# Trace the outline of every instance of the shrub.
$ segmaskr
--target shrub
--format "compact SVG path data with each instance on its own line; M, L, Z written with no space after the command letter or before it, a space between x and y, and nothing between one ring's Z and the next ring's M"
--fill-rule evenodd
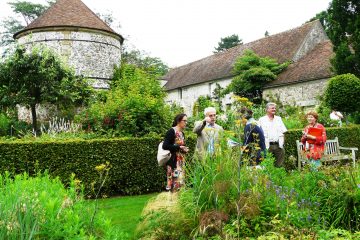
M170 106L166 105L164 99L166 93L161 89L159 81L151 74L141 69L131 65L126 64L122 64L120 68L115 68L114 78L112 82L112 87L105 97L102 94L100 99L106 99L102 101L98 100L88 107L81 115L76 117L76 121L81 121L85 129L89 131L96 131L102 133L112 131L116 137L128 137L133 136L137 137L147 135L164 134L171 124L174 116L171 111Z
M83 197L83 189L73 175L70 180L70 188L65 188L58 177L51 179L49 174L45 170L44 174L38 173L35 178L30 178L26 173L12 177L8 172L0 176L0 200L1 204L0 239L64 239L62 238L78 239L88 237L92 234L89 231L91 219L90 215L93 211L93 206L86 203ZM100 213L95 217L94 228L92 239L123 239L124 236L111 226L111 222Z
M356 111L358 108L358 104L360 101L360 80L355 75L351 74L342 74L344 75L339 75L332 78L329 80L325 93L325 103L333 109L337 109L345 114L346 122L348 126L347 114Z
M151 138L147 138L102 139L90 140L71 140L63 141L49 140L45 141L37 140L23 140L0 142L0 158L1 160L0 173L7 171L16 174L26 172L33 174L37 168L41 170L48 169L50 174L55 176L59 176L62 182L68 184L72 173L75 173L78 178L87 188L97 177L93 174L95 167L105 162L110 162L111 166L108 178L108 182L104 187L102 193L107 195L122 194L131 195L164 190L166 183L166 172L164 168L158 167L156 157L158 146L161 138L157 137ZM191 151L187 155L188 162L193 155L196 142L196 138L186 136L186 141Z

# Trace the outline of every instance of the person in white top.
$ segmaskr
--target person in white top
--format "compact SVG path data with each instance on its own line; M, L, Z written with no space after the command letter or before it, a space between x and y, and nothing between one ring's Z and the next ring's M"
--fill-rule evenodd
M343 118L343 115L335 109L331 112L330 117L332 120L339 120L338 123L338 127L342 127L342 123L341 119Z
M259 119L259 126L263 129L264 133L265 141L266 149L267 147L269 153L272 153L275 158L275 166L279 168L284 166L284 161L285 153L284 148L285 136L284 134L287 130L280 116L275 116L276 110L276 103L268 103L266 106L267 115Z

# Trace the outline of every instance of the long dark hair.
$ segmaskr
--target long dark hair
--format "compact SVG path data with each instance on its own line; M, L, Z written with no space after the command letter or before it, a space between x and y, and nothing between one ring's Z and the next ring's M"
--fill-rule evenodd
M176 115L174 119L174 121L172 125L172 127L178 126L176 125L180 122L181 122L184 117L187 116L187 115L183 113L180 113Z

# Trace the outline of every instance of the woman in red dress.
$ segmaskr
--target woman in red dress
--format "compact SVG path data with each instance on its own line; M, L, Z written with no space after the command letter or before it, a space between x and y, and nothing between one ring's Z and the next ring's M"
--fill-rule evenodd
M302 135L301 141L304 145L304 150L308 159L308 161L316 167L320 165L321 164L320 160L322 156L322 155L325 151L325 142L327 141L326 132L324 126L317 122L319 117L318 113L314 110L310 110L307 114L307 119L310 124L311 125L306 126L303 132L303 137ZM309 135L309 131L310 127L321 129L321 133L320 136L314 136L310 134Z

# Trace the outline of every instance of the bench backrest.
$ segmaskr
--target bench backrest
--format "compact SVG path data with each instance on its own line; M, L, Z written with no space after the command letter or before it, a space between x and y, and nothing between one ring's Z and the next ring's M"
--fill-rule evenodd
M330 155L334 153L335 154L340 154L339 144L338 142L338 138L336 137L335 139L331 140L327 140L325 143L325 152L324 154ZM301 158L301 155L303 151L304 146L301 141L297 140L296 139L297 147L298 158Z

